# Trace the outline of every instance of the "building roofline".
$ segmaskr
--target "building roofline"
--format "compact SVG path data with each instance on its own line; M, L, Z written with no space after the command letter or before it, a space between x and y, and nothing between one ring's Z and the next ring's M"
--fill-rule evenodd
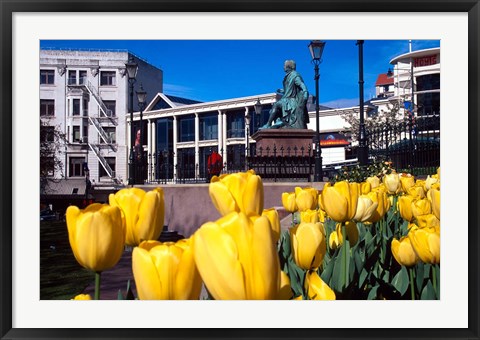
M403 59L407 58L418 57L431 54L433 52L440 52L440 47L434 47L436 48L432 48L426 49L413 51L397 56L392 59L391 58L390 64L394 65L396 63L400 60Z

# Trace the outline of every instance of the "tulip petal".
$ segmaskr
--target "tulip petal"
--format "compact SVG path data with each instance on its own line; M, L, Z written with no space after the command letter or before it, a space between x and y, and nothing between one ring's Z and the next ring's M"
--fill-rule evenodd
M164 219L164 205L163 190L157 188L146 193L140 204L138 211L139 220L135 226L134 239L135 237L135 244L138 244L145 240L157 240L159 237L163 229Z
M247 216L257 215L261 215L263 210L264 196L263 184L259 176L255 175L249 175L246 185L243 192L242 202L243 210Z
M324 187L322 195L323 195L323 204L326 212L329 217L338 222L343 222L347 220L347 216L348 202L347 200L337 188L333 187Z
M239 260L239 254L238 249L231 235L216 223L209 222L201 226L194 235L194 258L201 276L208 290L215 299L225 299L229 300L242 299L246 299L245 285L244 287L245 278L243 270Z
M239 207L235 199L232 195L228 187L223 183L218 181L214 182L212 178L212 181L209 186L209 194L215 207L219 213L223 216L228 214L232 212L239 212Z
M148 250L144 249L141 247L135 247L132 254L132 269L138 295L141 300L157 300L165 298L162 294L163 290L162 283L159 276L153 259Z

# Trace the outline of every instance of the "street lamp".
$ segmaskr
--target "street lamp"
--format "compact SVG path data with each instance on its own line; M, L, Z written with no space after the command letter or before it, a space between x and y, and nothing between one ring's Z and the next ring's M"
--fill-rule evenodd
M134 137L133 112L133 92L134 84L136 80L136 77L138 69L138 65L135 61L132 55L130 55L128 62L125 64L128 77L129 87L129 101L130 121L131 149L129 159L129 176L128 183L133 186L135 183L135 168L134 145Z
M255 118L257 128L259 126L259 122L261 118L262 109L262 105L258 98L257 97L257 101L254 105L254 108L256 115L259 118Z
M143 86L141 83L140 88L136 93L138 102L138 104L140 111L140 133L139 158L139 162L140 164L139 169L138 180L137 184L143 184L144 182L144 171L143 148L143 111L146 105L146 101L147 93L143 88Z
M364 118L364 90L363 67L363 40L357 40L357 44L359 49L359 86L360 114L359 137L359 144L357 156L360 166L366 166L368 159L368 147L366 141L366 134Z
M315 76L316 100L316 123L315 154L315 165L314 182L323 181L322 165L322 161L320 141L319 112L319 66L325 45L325 42L317 40L312 40L308 46L312 57L312 62L314 65Z

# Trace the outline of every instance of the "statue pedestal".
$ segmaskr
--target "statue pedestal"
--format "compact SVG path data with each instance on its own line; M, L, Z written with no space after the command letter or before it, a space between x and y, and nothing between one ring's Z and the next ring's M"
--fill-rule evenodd
M312 152L313 137L315 136L315 131L308 129L264 129L258 131L251 136L256 142L256 151L257 155L267 155L267 150L270 155L273 155L274 148L276 148L276 155L288 155L286 154L295 155L302 155L302 146L303 148L303 155L308 155L309 151Z

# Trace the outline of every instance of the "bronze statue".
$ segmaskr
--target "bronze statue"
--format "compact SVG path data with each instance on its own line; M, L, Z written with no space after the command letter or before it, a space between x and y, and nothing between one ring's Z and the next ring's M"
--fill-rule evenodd
M269 121L259 129L284 128L306 129L309 118L307 108L307 102L309 94L305 84L301 76L296 70L296 63L292 60L286 60L284 64L284 69L286 73L283 82L283 90L279 90L283 97L275 103L270 111Z

